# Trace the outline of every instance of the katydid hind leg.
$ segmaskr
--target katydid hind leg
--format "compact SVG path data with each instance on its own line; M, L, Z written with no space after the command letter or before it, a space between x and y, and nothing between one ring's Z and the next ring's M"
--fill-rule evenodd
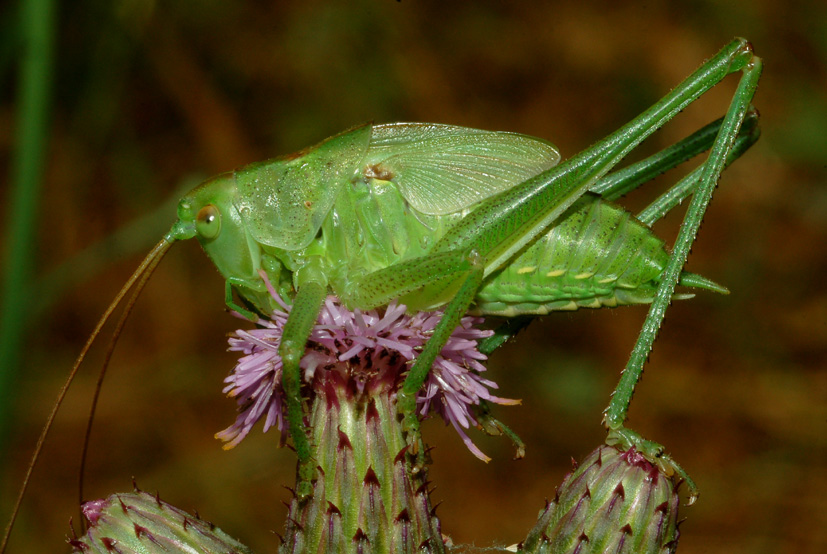
M703 169L703 164L691 172L657 198L648 206L636 215L637 219L649 227L676 207L695 190L701 181ZM760 138L760 129L757 125L759 115L756 109L751 109L746 115L743 125L726 158L725 168L731 164L747 151Z
M698 192L694 195L677 243L657 290L657 294L641 333L641 337L607 413L606 423L612 430L622 426L630 398L674 290L715 184L737 137L754 91L761 63L753 56L751 46L744 39L735 39L654 106L615 133L570 160L486 201L449 231L435 246L434 252L475 251L485 260L485 272L489 273L503 266L513 254L550 226L556 218L643 140L677 113L731 73L743 71L738 92L722 124L704 168ZM416 401L410 397L423 382L438 351L435 346L426 345L427 357L421 355L406 381L401 401L402 412L409 413ZM470 305L455 299L449 305L449 309ZM443 316L447 324L455 325L459 316Z
M654 105L617 131L561 164L485 201L444 235L435 246L434 252L476 250L486 261L486 275L504 266L514 254L547 229L567 209L634 148L671 118L731 73L741 70L751 58L751 49L744 39L735 39Z
M665 270L635 346L610 403L604 414L604 423L613 437L633 437L625 442L643 442L633 433L623 433L630 402L659 329L692 244L695 238L719 177L733 149L741 127L755 92L762 69L761 60L753 55L750 45L744 44L738 69L743 72L732 101L707 159L702 166L700 177Z
M590 190L607 200L614 201L645 183L708 150L712 145L720 129L723 117L710 123L678 142L640 161L608 174L597 182ZM747 115L738 135L739 148L734 148L728 164L742 155L757 139L758 111L753 109Z
M696 190L701 180L704 165L702 164L678 181L634 217L649 228L678 206ZM752 107L746 114L735 140L727 155L725 167L732 163L747 151L760 138L760 129L758 125L759 113ZM635 169L638 164L632 166L611 174L599 182L603 197L611 200L639 185ZM684 154L694 155L700 151L709 149L717 136L724 118L722 117L685 139L686 147L678 150L690 150ZM639 163L644 165L643 172L647 178L657 173L671 169L670 160L681 161L688 158L670 153L671 147ZM684 270L680 276L678 285L707 290L728 295L728 289L702 276ZM715 135L710 136L713 130Z
M455 226L435 245L434 254L453 252L476 252L484 262L484 275L503 266L513 254L550 226L556 218L614 166L632 149L677 113L728 75L744 68L752 56L748 42L738 38L727 46L654 106L615 133L568 161L484 202ZM430 365L441 348L433 338L428 344L406 380L400 404L403 413L408 414L416 408L413 396L427 377ZM444 328L451 332L462 314L449 316L446 310ZM467 302L454 298L448 305L449 310L471 305L472 297ZM471 281L466 281L462 292L477 291L479 286L466 288ZM667 303L675 287L673 282L666 298ZM408 415L410 428L418 424ZM731 144L738 132L737 125L730 139ZM728 116L721 125L725 128L728 124ZM676 283L680 268L673 279ZM741 118L747 110L745 105Z
M638 162L611 172L599 180L590 190L608 200L613 201L618 199L659 175L708 150L711 146L718 133L723 118L719 118L678 142Z

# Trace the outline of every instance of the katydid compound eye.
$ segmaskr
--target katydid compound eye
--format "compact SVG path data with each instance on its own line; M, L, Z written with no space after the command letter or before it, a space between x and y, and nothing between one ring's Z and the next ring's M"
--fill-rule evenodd
M209 204L200 209L196 218L196 230L201 237L207 239L213 239L217 237L220 231L221 222L220 213L216 206Z

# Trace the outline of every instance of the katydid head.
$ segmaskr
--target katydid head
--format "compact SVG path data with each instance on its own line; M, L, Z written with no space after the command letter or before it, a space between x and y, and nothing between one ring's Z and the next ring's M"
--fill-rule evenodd
M204 182L184 196L178 204L178 220L168 235L168 240L179 240L195 237L225 279L258 280L258 245L251 241L243 220L234 203L237 197L237 189L235 173L225 173Z

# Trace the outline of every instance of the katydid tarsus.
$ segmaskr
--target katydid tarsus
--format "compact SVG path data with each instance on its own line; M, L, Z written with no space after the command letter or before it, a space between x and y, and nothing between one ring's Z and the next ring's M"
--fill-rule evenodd
M359 126L296 154L250 165L204 182L179 201L178 220L119 293L78 358L73 375L108 316L135 282L143 283L173 241L196 237L225 279L226 305L250 318L271 313L274 306L260 273L262 269L281 295L293 303L280 346L290 432L299 461L297 495L307 496L316 473L305 429L299 362L324 297L334 293L350 308L373 309L397 299L412 311L443 308L445 313L396 396L413 455L421 454L416 398L434 360L462 316L469 312L506 317L544 315L549 311L652 302L644 328L604 419L612 441L635 445L670 466L661 449L623 426L631 396L677 284L721 292L727 289L682 269L721 170L758 139L757 114L749 108L762 67L747 41L736 39L640 116L596 144L560 164L557 150L545 141L519 134L481 131L447 125L407 123ZM726 116L665 151L610 174L623 157L675 115L732 72L743 74ZM711 147L707 160L635 218L610 202L654 176ZM691 193L692 201L671 254L649 226ZM504 325L483 349L492 350L515 331L515 325Z

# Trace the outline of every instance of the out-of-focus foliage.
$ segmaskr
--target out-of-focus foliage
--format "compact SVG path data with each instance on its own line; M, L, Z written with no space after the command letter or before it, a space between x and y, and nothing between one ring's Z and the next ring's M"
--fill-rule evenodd
M14 407L13 435L4 443L0 500L3 517L55 391L95 320L138 260L173 220L175 210L166 202L199 179L256 160L302 148L361 121L432 121L527 133L550 139L568 156L614 129L666 92L736 34L748 37L767 65L755 102L762 114L763 138L723 177L688 266L730 287L730 297L704 295L672 306L630 413L630 425L666 445L702 489L699 503L685 510L680 552L814 553L827 551L825 400L827 396L827 248L827 104L827 7L805 0L738 2L454 2L403 0L252 2L119 0L82 0L60 5L51 145L44 181L38 248L33 251L41 302L34 304ZM130 477L184 509L194 509L261 553L273 550L283 523L295 459L289 449L276 450L277 436L256 433L233 451L223 452L212 434L232 423L234 404L218 392L233 359L225 352L225 334L240 323L223 312L223 287L218 275L194 243L176 246L162 263L121 339L96 423L87 497L100 497L130 487ZM425 424L426 439L435 444L432 476L445 531L458 543L509 544L523 537L569 466L570 457L582 458L604 438L599 419L645 314L643 307L550 315L494 355L490 371L506 397L523 397L523 406L496 411L528 442L527 459L515 463L507 440L479 439L494 461L484 466L437 424ZM75 387L54 430L11 544L13 553L58 550L75 502L74 475L98 352ZM674 141L722 114L736 81L732 78L646 143L647 153ZM2 55L0 61L0 170L7 176L15 119L13 56ZM637 207L677 177L671 173L626 200ZM677 214L656 227L666 237L674 237ZM2 179L0 203L8 196Z

